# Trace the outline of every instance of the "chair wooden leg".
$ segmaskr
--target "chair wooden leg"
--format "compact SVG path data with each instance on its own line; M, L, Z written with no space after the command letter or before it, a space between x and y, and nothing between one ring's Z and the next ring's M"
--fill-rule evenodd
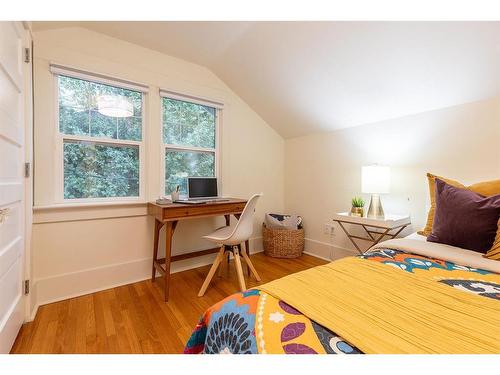
M245 251L248 256L250 253L250 251L249 240L246 240L245 243ZM250 278L250 271L251 271L249 266L248 265L247 263L247 273Z
M261 279L258 273L250 259L247 253L248 252L242 252L242 256L248 267L250 269L257 281L261 281Z
M211 268L210 269L208 274L198 294L199 297L202 297L205 293L219 265L223 260L224 252L224 247L222 247L217 255Z
M228 267L229 262L227 261L226 263L226 259L229 260L229 252L224 252L223 256L222 257L221 262L218 269L218 277L222 277L222 274L225 268L226 270Z
M238 248L236 246L234 249L234 254L236 269L238 277L240 287L241 291L245 291L246 287L243 272Z

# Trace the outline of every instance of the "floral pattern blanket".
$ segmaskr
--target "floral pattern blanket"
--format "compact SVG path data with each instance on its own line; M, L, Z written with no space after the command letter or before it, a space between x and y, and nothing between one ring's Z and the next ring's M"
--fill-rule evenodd
M206 311L200 320L186 345L184 353L189 354L203 353L208 354L257 354L361 354L360 350L335 333L312 321L288 304L256 289L251 289L244 292L231 295ZM500 300L500 286L497 274L488 271L455 264L451 262L390 249L378 249L359 257L398 268L406 272L424 272L434 280L463 291L494 299Z

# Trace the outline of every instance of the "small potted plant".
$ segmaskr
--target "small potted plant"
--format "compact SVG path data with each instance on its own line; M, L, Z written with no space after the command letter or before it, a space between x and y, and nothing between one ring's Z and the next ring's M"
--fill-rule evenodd
M351 214L352 216L356 216L363 217L364 215L364 207L365 203L362 197L355 197L353 198L352 199L352 203Z

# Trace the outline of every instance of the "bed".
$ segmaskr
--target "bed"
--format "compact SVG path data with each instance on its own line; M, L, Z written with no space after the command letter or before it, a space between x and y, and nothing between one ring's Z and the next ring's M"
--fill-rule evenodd
M364 255L346 258L283 278L253 289L232 295L208 309L201 318L185 347L184 353L227 354L350 354L373 353L500 353L500 262L483 258L479 253L441 244L426 242L423 236L413 234L405 238L386 241L377 245Z

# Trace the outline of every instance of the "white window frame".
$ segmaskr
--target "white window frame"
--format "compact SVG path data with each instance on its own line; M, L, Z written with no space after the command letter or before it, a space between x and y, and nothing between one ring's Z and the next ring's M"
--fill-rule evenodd
M148 94L148 87L144 85L138 84L120 79L111 77L96 73L91 73L85 72L79 69L67 68L60 65L51 64L50 67L53 74L55 105L55 161L54 165L55 184L56 188L54 191L56 204L90 203L123 202L145 202L146 190L146 164L145 160L146 156L146 139L147 135L146 126L146 98ZM95 137L76 135L69 135L61 133L59 121L59 76L64 76L125 89L142 92L142 109L141 132L141 141L124 140L101 137ZM86 198L68 199L64 198L64 141L80 141L94 144L122 146L136 146L139 150L139 196L135 197L106 197Z
M170 194L165 191L166 169L166 154L167 150L183 151L202 152L213 153L215 157L215 168L214 175L217 179L218 194L223 195L222 191L221 176L221 157L220 146L221 142L222 116L224 106L221 102L189 95L176 93L165 89L160 89L160 106L161 142L161 164L162 172L161 177L160 196L165 196L170 199ZM163 99L166 98L176 100L207 106L215 109L215 148L208 148L170 144L164 143L164 127L163 120L164 116L163 109Z

